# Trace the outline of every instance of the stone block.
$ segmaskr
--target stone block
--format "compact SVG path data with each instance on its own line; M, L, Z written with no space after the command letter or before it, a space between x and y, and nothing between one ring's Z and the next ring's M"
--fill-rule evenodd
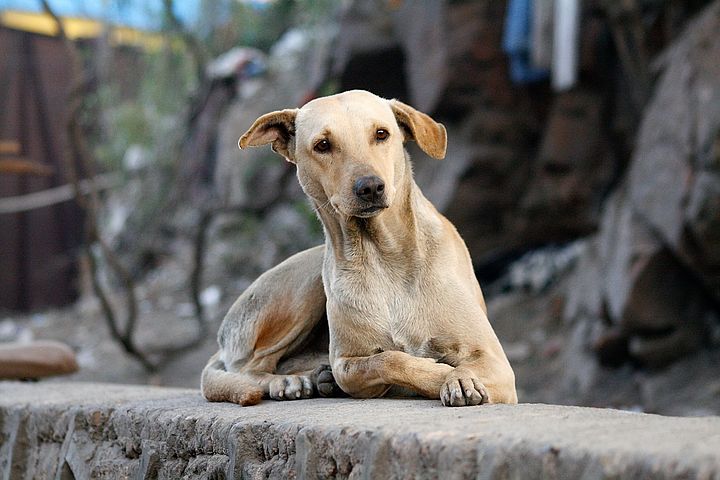
M63 383L24 384L0 382L0 478L25 479L62 478L147 478L168 479L191 478L223 479L244 478L429 478L465 479L538 478L556 479L579 478L652 479L720 478L720 417L678 418L600 409L531 404L446 408L437 401L417 399L319 399L283 402L267 401L252 407L205 402L197 390L99 384Z

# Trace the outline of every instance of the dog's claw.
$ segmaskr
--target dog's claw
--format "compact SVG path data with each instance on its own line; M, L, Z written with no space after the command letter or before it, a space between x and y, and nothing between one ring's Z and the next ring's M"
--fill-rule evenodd
M301 378L303 387L302 392L302 393L305 398L309 398L313 396L313 384L311 378L306 376L302 376Z
M292 400L304 398L309 398L313 396L312 385L311 379L307 376L288 375L284 376L280 376L272 381L269 386L269 394L272 399L279 400Z
M469 406L480 405L488 402L488 397L487 392L483 384L478 379L472 378L450 378L442 385L440 393L440 398L443 405L456 407L461 406Z

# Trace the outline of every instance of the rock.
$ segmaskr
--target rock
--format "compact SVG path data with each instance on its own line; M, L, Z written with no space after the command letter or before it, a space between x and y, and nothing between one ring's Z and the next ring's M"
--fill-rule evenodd
M647 366L656 367L664 365L697 349L702 345L705 316L714 309L709 299L690 272L662 242L633 209L628 207L626 193L621 189L608 201L599 235L580 259L569 293L565 316L570 321L590 315L598 320L598 328L590 340L602 363L608 365L618 365L632 358Z
M571 268L585 248L584 244L579 241L560 248L550 247L529 252L508 267L508 273L501 281L505 290L521 289L538 294L544 291L567 271Z
M444 212L455 225L465 241L476 264L481 264L498 251L509 251L525 244L525 240L515 228L517 224L516 215L522 191L527 187L531 165L526 156L531 133L526 121L528 113L519 108L512 109L492 105L478 109L464 119L457 129L458 133L448 139L450 144L461 141L465 143L469 156L465 169L460 172L455 182L457 186Z
M374 0L349 2L339 16L339 29L342 33L334 49L332 73L351 84L340 83L343 89L360 87L369 89L380 95L399 96L420 110L431 113L450 112L455 116L467 114L479 104L515 104L517 96L509 83L500 41L502 33L505 2L450 2L446 1L426 2L421 9L411 2L386 2ZM378 63L391 70L394 75L381 74L382 70ZM389 77L401 77L402 83L394 83Z
M446 125L448 137L452 139L448 144L445 158L439 161L428 156L413 143L405 144L412 159L414 176L423 193L433 204L440 211L447 209L458 187L459 179L470 163L473 153L473 147L459 131L452 125Z
M694 187L690 195L687 207L688 223L688 236L692 237L700 248L698 254L701 258L701 263L710 267L720 265L720 223L720 181L720 176L717 172L701 171L696 177ZM712 288L716 286L711 278L707 278Z
M433 478L580 478L655 479L714 478L720 474L720 418L677 418L609 410L534 404L481 406L454 409L441 406L437 401L414 399L312 399L292 403L267 401L253 407L205 402L197 391L119 385L58 383L33 385L0 382L0 474L5 478Z
M337 36L337 41L332 48L330 74L339 80L340 90L365 89L385 98L398 98L414 105L416 99L408 97L407 72L407 55L403 50L395 29L396 23L393 18L393 7L380 0L347 2L338 17L338 31L343 33Z
M555 96L550 112L537 159L533 164L529 182L524 191L519 210L521 226L523 237L529 240L548 241L550 231L558 238L571 238L584 235L594 230L598 223L601 205L615 170L615 166L608 147L609 143L603 134L603 96L590 90L575 89Z
M663 371L659 371L652 375L644 374L641 383L641 393L646 411L656 412L661 411L669 415L695 416L718 415L718 411L713 408L717 404L720 397L720 379L717 375L717 366L720 362L720 351L707 349L681 359Z
M720 2L716 1L691 24L663 58L664 70L659 80L655 94L645 113L639 133L636 148L625 179L606 204L595 246L580 263L578 277L583 279L575 283L570 293L566 315L570 320L588 312L610 327L606 332L600 331L594 341L600 357L606 357L625 341L628 356L648 366L663 366L707 344L708 332L715 321L720 291L719 268L720 182L717 163L710 160L720 126L720 65L715 59L720 58Z
M510 362L521 362L526 360L530 357L531 353L531 347L529 343L525 342L517 342L513 343L506 343L503 347L507 357Z
M244 76L256 76L263 72L265 68L266 57L263 52L255 48L243 47L235 47L209 62L206 68L206 75L212 79L222 79L231 78L237 75L244 74Z
M72 349L63 343L52 341L36 341L28 343L10 343L0 344L0 379L36 379L73 373L78 370L78 364Z
M575 271L563 273L541 296L525 290L511 290L499 295L487 295L488 314L496 333L508 355L518 355L517 344L530 343L529 357L517 356L511 360L516 378L516 385L522 401L619 408L674 415L695 415L704 411L717 416L720 412L720 397L717 392L720 327L715 335L708 333L705 342L716 346L685 353L666 368L638 368L638 360L627 362L630 357L631 340L619 325L607 326L602 320L602 307L597 313L579 308L571 319L562 319L563 297L570 289L573 293L584 279L576 274L586 266L587 253L583 253ZM660 343L665 339L634 333L631 338ZM567 296L564 309L574 308L570 303L578 300ZM586 294L600 298L598 292L589 289L577 296ZM585 252L591 250L592 244L587 244ZM483 285L485 292L494 290Z
M217 307L220 302L222 295L222 290L219 286L215 285L210 286L205 288L200 294L199 299L201 303L204 307L213 308Z
M0 323L0 342L4 342L15 341L20 331L20 327L13 320L9 319L3 319Z
M259 243L260 247L258 256L262 271L268 270L295 253L308 248L313 247L323 242L322 232L319 222L311 208L304 199L294 204L280 204L271 210L265 218L266 227L260 233Z
M716 33L720 27L720 2L715 1L692 23L664 57L665 68L643 121L634 158L627 178L627 189L634 210L687 267L700 277L716 300L720 299L720 281L717 274L718 263L712 261L720 256L720 243L714 241L720 219L720 210L711 208L720 203L720 164L714 161L712 152L720 131L720 64L715 60L720 54L720 39Z
M322 66L329 56L330 32L326 29L319 28L312 31L290 30L277 43L268 59L268 70L264 78L254 80L251 94L239 96L228 108L218 127L217 150L217 161L213 182L222 204L237 207L263 208L278 200L284 194L289 194L293 200L302 196L295 184L293 166L271 151L270 147L246 149L241 152L238 147L238 139L259 116L274 110L297 107L315 91L322 79Z
M208 235L213 241L208 244L207 263L207 271L224 272L226 275L256 277L298 251L323 243L322 228L311 207L302 194L298 194L298 200L278 202L267 210L262 216L239 213L230 213L217 216ZM293 177L289 181L298 182Z
M447 42L447 67L449 71L440 101L441 109L452 114L468 114L480 107L484 109L497 108L508 111L524 107L521 103L526 94L515 88L510 83L506 56L501 48L501 40L503 33L506 1L481 1L477 2L448 2L445 14ZM468 22L467 18L472 18L473 22Z
M329 55L330 28L317 28L313 30L290 29L274 46L267 60L268 69L264 77L240 82L240 94L228 108L218 127L217 160L213 182L220 206L228 207L228 212L215 218L209 233L208 271L222 272L253 278L297 251L321 243L322 235L318 222L309 208L295 176L295 166L270 150L270 146L238 150L238 139L258 117L271 111L299 106L315 94L323 79L325 64ZM227 230L229 234L223 235L222 230Z
M449 74L447 67L447 26L444 22L445 18L446 2L442 1L426 2L421 10L411 2L399 2L399 7L392 12L393 30L405 54L405 75L407 79L408 97L417 109L430 112L435 111L441 101Z
M386 96L397 96L451 127L448 144L460 143L467 157L461 170L445 173L454 189L445 191L439 206L460 231L479 269L513 253L550 242L567 242L596 230L601 206L622 162L610 153L616 140L604 126L616 113L608 88L585 82L572 91L552 98L545 83L526 90L510 83L508 63L501 46L507 1L426 2L422 9L412 2L348 1L339 18L341 34L333 51L333 74L339 79L340 89L365 88ZM611 84L605 74L616 66L603 61L604 18L588 11L588 27L582 34L583 72Z
M260 94L230 105L225 116L219 125L217 163L214 180L218 194L226 205L260 208L277 200L284 188L284 179L292 167L268 148L259 148L240 151L238 147L238 139L252 124L256 118L267 112L295 105L295 99L287 95L278 94L276 99L264 94Z
M192 318L195 314L195 307L192 303L186 302L182 302L177 304L176 309L176 313L179 318Z

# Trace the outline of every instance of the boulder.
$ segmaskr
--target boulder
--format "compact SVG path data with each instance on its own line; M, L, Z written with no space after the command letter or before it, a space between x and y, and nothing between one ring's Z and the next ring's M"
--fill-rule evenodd
M531 168L530 178L522 196L518 210L516 230L521 232L526 241L549 241L549 230L560 240L592 232L598 226L601 203L604 199L615 170L614 160L609 150L607 139L603 133L603 96L591 89L577 89L559 94L553 100L537 156Z
M8 343L0 344L0 379L38 379L53 376L74 373L79 369L75 354L71 348L64 344L56 341L35 341L28 343Z
M716 1L691 23L662 59L662 72L653 97L644 114L634 153L625 178L605 206L595 246L586 253L584 270L578 269L579 281L571 288L566 316L572 320L589 311L604 324L592 341L601 358L621 354L650 366L662 366L698 348L709 338L707 333L716 321L720 290L719 269L720 181L717 148L720 125L720 47L720 2ZM610 364L623 360L611 357ZM600 296L590 294L590 290L599 292Z
M716 35L720 27L720 2L715 1L701 14L662 58L663 73L658 82L655 94L645 114L625 187L629 196L629 206L656 234L659 240L668 246L683 264L693 271L716 300L720 300L720 280L718 275L720 244L717 240L720 222L720 209L714 207L720 204L720 163L718 159L718 144L720 140L720 74L720 36Z
M301 106L315 91L322 79L321 69L329 54L330 33L325 28L313 31L301 30L290 30L274 46L268 59L268 70L263 77L250 79L240 84L240 93L228 107L224 116L220 121L216 148L217 154L217 163L214 173L214 185L221 204L236 207L244 207L257 210L267 208L284 196L294 199L302 198L296 181L288 181L294 174L294 168L268 147L247 149L241 152L238 147L238 139L259 116L274 110Z
M616 174L615 160L611 155L606 131L602 127L606 113L607 93L584 87L558 96L548 109L547 84L530 89L518 88L510 82L506 55L501 48L506 1L451 2L439 1L421 8L411 2L354 2L347 3L339 18L341 34L333 51L333 72L339 79L340 89L365 88L384 96L397 96L449 126L449 146L457 145L463 159L455 164L463 168L429 165L421 159L416 164L418 183L440 201L438 206L458 228L479 267L515 251L548 242L567 241L588 233L597 227L601 202ZM583 38L583 44L596 45L603 29L593 28ZM442 172L443 182L427 182L426 177ZM589 69L597 68L598 63L586 62ZM542 142L538 154L537 141L542 134Z

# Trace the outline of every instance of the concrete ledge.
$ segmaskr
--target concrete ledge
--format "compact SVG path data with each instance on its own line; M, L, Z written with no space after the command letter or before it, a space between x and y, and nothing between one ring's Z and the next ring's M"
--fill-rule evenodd
M206 403L195 390L80 383L49 383L31 384L0 382L0 479L177 478L453 478L661 479L668 478L720 479L720 417L676 418L598 409L543 405L495 406L447 408L434 401L407 399L356 400L346 399L320 399L291 402L266 402L254 407Z

